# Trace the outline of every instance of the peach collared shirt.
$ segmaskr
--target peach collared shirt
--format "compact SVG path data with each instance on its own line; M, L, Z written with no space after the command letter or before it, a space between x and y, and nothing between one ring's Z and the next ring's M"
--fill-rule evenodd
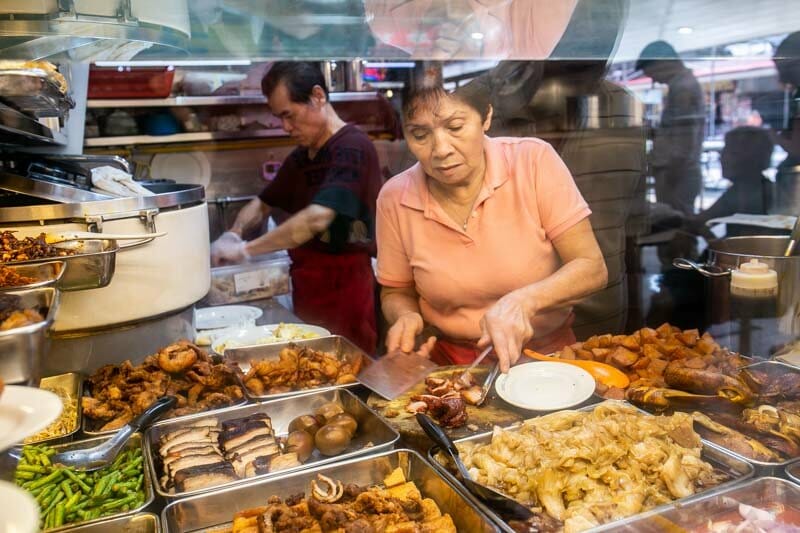
M465 230L450 218L428 191L425 174L419 163L388 181L381 190L377 203L377 280L386 287L415 287L420 297L422 318L452 339L473 340L480 337L480 320L492 305L505 294L548 277L562 265L552 241L591 213L566 166L548 143L534 138L486 138L484 144L486 171L484 182ZM563 325L571 311L571 307L539 314L534 321L536 336L545 335Z

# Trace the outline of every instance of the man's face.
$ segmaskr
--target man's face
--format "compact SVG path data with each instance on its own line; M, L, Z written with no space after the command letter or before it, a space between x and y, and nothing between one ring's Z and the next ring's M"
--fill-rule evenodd
M316 87L312 93L311 101L306 103L298 103L291 100L288 90L284 83L279 83L268 97L268 102L272 114L281 120L282 127L290 137L300 145L306 147L319 148L318 143L324 136L326 124L324 109L326 102L322 88Z

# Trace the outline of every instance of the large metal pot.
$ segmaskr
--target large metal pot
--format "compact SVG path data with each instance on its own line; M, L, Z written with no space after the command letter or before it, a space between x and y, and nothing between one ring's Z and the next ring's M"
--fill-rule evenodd
M69 203L28 205L21 207L0 208L0 226L4 229L14 229L24 236L41 232L86 231L113 233L148 233L162 230L168 234L118 254L114 276L109 286L99 289L64 293L53 328L58 333L94 330L127 324L179 310L191 305L205 296L210 286L210 263L208 213L202 186L173 184L152 187L155 196Z
M708 279L707 293L712 330L721 341L733 349L749 355L769 356L786 344L800 337L800 256L784 257L783 253L789 240L786 236L745 236L722 239L709 244L709 261L702 266L685 259L676 259L673 264L678 268L695 270ZM778 278L778 292L775 316L740 320L731 310L730 285L730 272L752 259L757 259L776 271Z

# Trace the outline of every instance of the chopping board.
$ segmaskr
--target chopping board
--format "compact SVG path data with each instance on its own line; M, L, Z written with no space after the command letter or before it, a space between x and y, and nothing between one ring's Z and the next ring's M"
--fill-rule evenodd
M432 443L417 422L414 415L405 409L413 395L427 394L424 380L393 400L389 401L373 393L367 399L368 406L373 409L398 431L407 445L426 454ZM468 419L466 425L456 428L444 428L448 435L455 440L490 431L495 426L509 426L530 416L525 416L525 412L517 409L500 399L492 386L484 404L479 407L467 404ZM428 377L447 378L455 372L462 372L467 369L467 365L442 366L431 373ZM478 385L482 385L489 371L489 366L479 366L471 371Z

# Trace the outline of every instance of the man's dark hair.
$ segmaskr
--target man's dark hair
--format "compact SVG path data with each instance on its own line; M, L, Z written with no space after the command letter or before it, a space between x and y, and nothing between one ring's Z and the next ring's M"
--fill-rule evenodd
M635 65L635 70L641 70L650 65L659 61L672 61L679 60L680 57L672 45L663 40L660 40L649 43L642 51Z
M297 103L309 103L314 86L319 86L323 89L327 100L329 93L323 75L316 63L306 62L282 61L275 62L261 81L262 93L268 98L281 82L285 85L288 91L291 101Z

